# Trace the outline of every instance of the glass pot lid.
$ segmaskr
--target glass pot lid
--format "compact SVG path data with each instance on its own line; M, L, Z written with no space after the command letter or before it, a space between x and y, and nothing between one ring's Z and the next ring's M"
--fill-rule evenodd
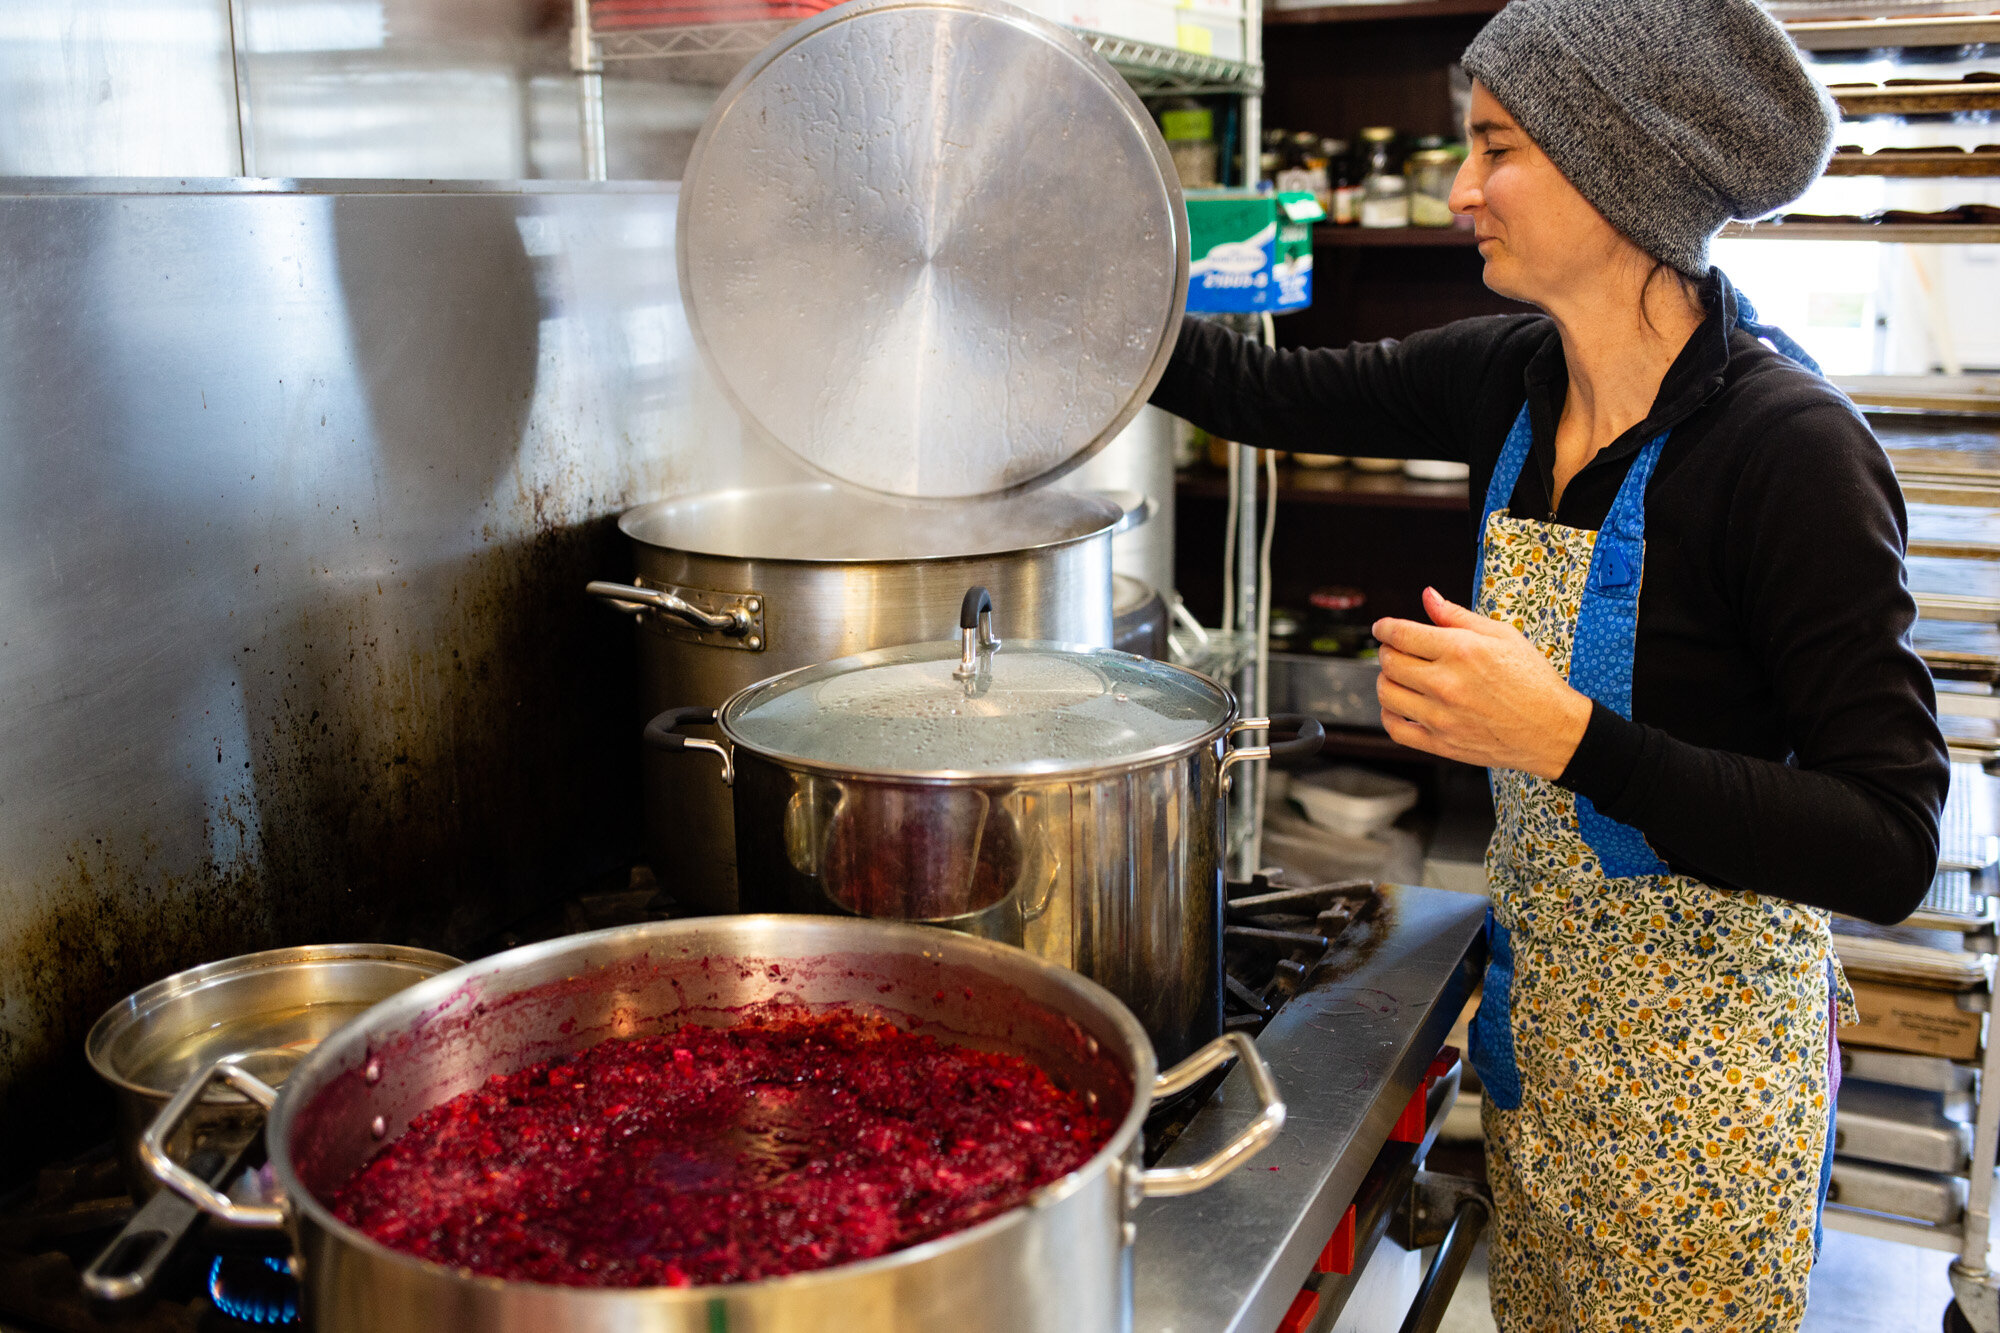
M1127 765L1179 752L1220 732L1234 713L1233 699L1224 689L1194 672L1122 652L1041 641L995 642L990 634L990 598L978 631L967 631L964 643L937 642L879 650L804 668L755 685L728 702L718 719L731 740L769 757L826 769L935 778L1056 774Z

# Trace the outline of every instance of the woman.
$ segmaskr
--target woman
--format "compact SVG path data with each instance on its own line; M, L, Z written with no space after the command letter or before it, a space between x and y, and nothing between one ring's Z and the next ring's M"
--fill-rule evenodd
M1893 472L1865 422L1778 331L1763 328L1707 255L1722 223L1775 210L1817 178L1829 154L1831 111L1781 31L1749 0L1513 0L1464 54L1474 85L1468 158L1451 201L1474 221L1488 286L1543 313L1471 320L1383 345L1278 353L1191 320L1153 401L1222 436L1266 448L1465 460L1481 500L1479 574L1471 610L1424 592L1432 622L1380 621L1383 725L1402 744L1490 769L1499 825L1488 854L1490 967L1473 1034L1496 1211L1491 1268L1494 1313L1501 1329L1795 1329L1802 1315L1830 1159L1832 1022L1851 1002L1830 950L1829 910L1894 923L1916 907L1933 876L1948 769L1927 669L1910 648L1904 511Z

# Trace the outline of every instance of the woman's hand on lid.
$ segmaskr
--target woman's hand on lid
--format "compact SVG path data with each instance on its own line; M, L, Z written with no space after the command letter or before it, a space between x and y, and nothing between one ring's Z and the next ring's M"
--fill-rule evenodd
M1516 628L1465 609L1427 588L1423 602L1435 625L1390 618L1376 622L1373 633L1381 644L1378 689L1385 730L1399 744L1468 764L1521 770L1552 781L1565 771L1591 719L1592 700L1571 687L1536 646Z

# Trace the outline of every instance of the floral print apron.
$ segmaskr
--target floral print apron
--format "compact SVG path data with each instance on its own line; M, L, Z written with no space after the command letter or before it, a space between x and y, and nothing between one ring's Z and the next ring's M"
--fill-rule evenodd
M1469 1044L1485 1089L1483 1120L1495 1213L1489 1272L1493 1314L1502 1332L1796 1330L1803 1314L1831 1158L1831 1117L1838 1073L1831 1022L1851 1012L1851 997L1833 959L1828 913L1753 894L1718 889L1668 870L1637 831L1604 817L1585 799L1522 771L1491 771L1498 826L1485 862L1492 892L1487 982ZM1644 560L1644 492L1667 436L1656 438L1637 456L1600 533L1514 518L1504 510L1528 453L1531 432L1525 406L1499 461L1486 502L1476 608L1521 630L1579 690L1630 717L1632 654Z

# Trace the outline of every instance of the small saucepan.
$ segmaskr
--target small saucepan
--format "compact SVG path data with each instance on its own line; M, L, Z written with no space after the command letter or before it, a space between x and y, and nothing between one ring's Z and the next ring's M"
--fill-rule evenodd
M270 1084L278 1084L321 1041L389 995L459 965L456 959L426 950L377 944L329 944L264 951L204 964L148 985L111 1008L94 1024L86 1040L86 1057L117 1096L118 1143L128 1183L142 1208L82 1276L87 1292L113 1302L138 1296L200 1216L199 1210L161 1187L140 1159L139 1138L177 1091L219 1059L232 1058ZM226 1178L261 1126L261 1110L237 1093L218 1087L200 1100L164 1149L213 1186Z

